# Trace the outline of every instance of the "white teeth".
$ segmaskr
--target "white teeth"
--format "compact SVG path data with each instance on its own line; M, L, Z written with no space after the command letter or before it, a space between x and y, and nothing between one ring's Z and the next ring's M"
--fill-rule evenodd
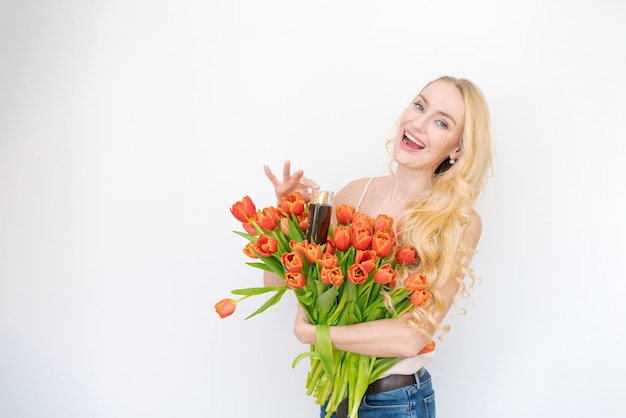
M424 148L425 146L423 143L412 136L407 132L405 132L405 137L408 141L409 140L421 148Z

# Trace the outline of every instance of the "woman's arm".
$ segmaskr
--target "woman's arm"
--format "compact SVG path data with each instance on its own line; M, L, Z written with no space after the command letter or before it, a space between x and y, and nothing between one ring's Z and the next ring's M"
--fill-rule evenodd
M409 313L397 318L378 320L351 325L330 327L330 334L333 347L340 350L381 357L412 357L418 354L431 340L436 329L431 325L421 330L416 329L417 325L408 320ZM316 344L315 333L315 325L309 323L305 313L299 306L294 325L294 333L301 342L307 344ZM447 305L446 311L441 313L436 319L438 324L442 322L453 303L459 290L459 283L455 280L451 280L443 286L442 293ZM472 215L474 219L474 226L467 234L465 238L467 243L472 248L476 248L481 233L482 225L479 216L475 211Z
M264 271L263 276L263 285L267 287L281 286L285 285L285 282L276 274L268 271Z

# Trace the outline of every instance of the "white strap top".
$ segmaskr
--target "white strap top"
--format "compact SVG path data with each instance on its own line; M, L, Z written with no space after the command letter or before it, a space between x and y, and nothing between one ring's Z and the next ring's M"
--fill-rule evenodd
M359 208L363 200L370 185L375 178L376 177L371 177L373 178L370 178L362 192L362 193L358 202L356 206L356 211L359 211Z

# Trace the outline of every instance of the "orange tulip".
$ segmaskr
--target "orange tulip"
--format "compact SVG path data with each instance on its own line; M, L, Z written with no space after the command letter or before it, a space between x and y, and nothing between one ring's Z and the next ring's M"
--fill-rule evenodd
M336 211L337 221L338 225L348 225L352 220L356 212L356 208L352 206L345 204L341 204L337 206Z
M377 259L377 255L375 251L371 250L357 250L355 254L354 264L359 264L363 269L367 273L371 272L376 266Z
M254 217L256 211L256 207L249 196L245 196L242 200L233 204L230 210L234 217L238 220L243 223L247 222Z
M256 212L255 217L256 221L260 227L267 231L273 231L276 227L278 223L278 214L277 210L273 207L268 207Z
M383 258L388 256L392 249L395 244L395 238L392 233L390 233L381 229L374 232L372 239L371 244L372 249L377 253L379 257Z
M415 291L411 293L410 300L413 305L418 306L422 306L426 304L432 297L431 293L425 290L421 290L423 291Z
M426 278L423 274L415 273L406 278L404 282L404 287L412 291L422 291L426 289Z
M331 237L333 236L328 235L327 238L326 246L324 252L326 254L334 254L334 239Z
M320 274L320 280L325 284L331 284L335 286L340 286L344 281L344 276L342 271L340 267L337 266L333 267L322 267Z
M398 250L395 257L398 264L401 265L409 265L413 263L418 257L418 253L415 248L408 244L403 244Z
M346 251L350 247L351 243L351 229L349 226L345 226L341 225L336 227L334 231L334 238L333 236L334 245L338 250L342 251Z
M430 340L432 341L422 348L422 349L419 353L419 354L423 354L428 353L434 351L436 345L434 341Z
M293 273L291 272L285 272L285 281L288 286L293 289L298 289L303 288L306 284L306 277L300 272Z
M362 250L366 250L370 247L372 239L372 234L371 227L363 223L363 227L356 224L352 224L351 231L352 237L352 245L357 249Z
M305 241L297 241L291 240L289 244L292 251L298 252L299 254L304 255L306 251L307 245L308 243Z
M254 251L255 247L253 242L250 242L244 247L243 252L249 257L255 259L259 258L258 257Z
M304 254L306 258L310 263L314 263L319 259L322 257L322 251L320 247L316 244L314 243L308 243Z
M339 260L334 254L324 253L319 260L321 265L326 268L333 268L338 266Z
M220 301L214 305L215 311L219 314L220 318L224 318L230 316L235 310L236 306L236 302L232 299L227 298Z
M258 238L254 245L254 249L257 254L265 257L269 257L277 251L278 247L278 243L276 239L272 237L265 234L261 234Z
M349 267L347 272L348 280L354 284L362 284L367 280L368 274L361 266L357 264L353 264L353 265Z
M392 268L390 263L386 263L379 267L379 268L374 274L373 278L376 283L383 285L392 283L397 276L397 271Z
M373 220L373 228L374 232L379 231L383 231L393 233L393 219L391 216L384 214L380 214Z
M371 228L373 223L373 218L370 216L362 212L356 212L352 219L352 220L351 224L353 225L366 226Z
M299 220L299 227L302 232L306 231L308 227L308 218L304 218Z
M245 231L249 234L255 236L259 234L259 233L252 224L253 223L248 222L244 222L242 225Z
M296 193L282 198L280 202L278 207L279 211L289 216L292 214L297 216L302 214L304 212L306 203L300 193L296 192Z
M296 252L291 252L287 253L283 253L281 256L281 260L283 265L287 270L288 272L295 273L301 271L304 265L302 256Z
M289 226L289 222L288 218L284 217L281 217L280 220L280 227L283 234L285 236L289 238L290 237Z

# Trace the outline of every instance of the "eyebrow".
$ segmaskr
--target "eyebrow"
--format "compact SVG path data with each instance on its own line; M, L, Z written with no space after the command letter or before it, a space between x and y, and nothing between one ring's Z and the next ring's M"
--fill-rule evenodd
M438 113L450 119L456 125L457 123L453 117L445 112L441 111L438 111ZM429 105L429 103L427 99L421 94L420 93L417 97L422 99L425 103L427 105Z

